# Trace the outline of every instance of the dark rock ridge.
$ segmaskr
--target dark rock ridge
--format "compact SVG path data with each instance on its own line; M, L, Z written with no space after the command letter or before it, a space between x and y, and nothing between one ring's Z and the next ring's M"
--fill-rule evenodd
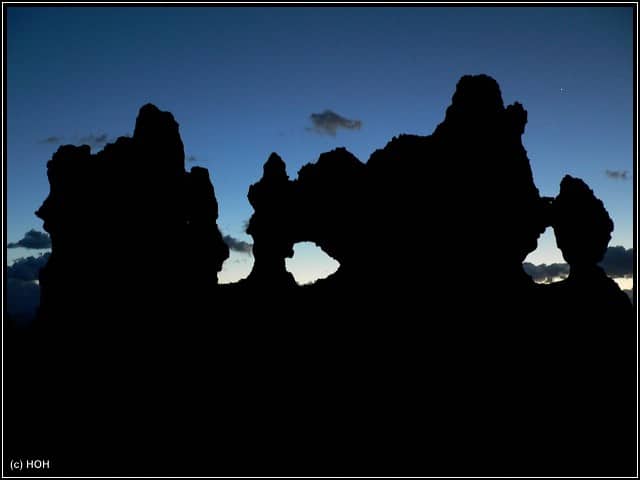
M429 135L399 135L363 162L342 147L323 154L290 180L285 163L275 152L266 160L262 178L249 187L248 199L254 210L246 231L253 237L254 267L249 277L233 285L218 285L216 275L228 253L216 224L219 209L206 169L184 170L184 151L174 117L149 104L141 109L132 138L121 138L93 156L88 147L61 146L47 166L52 191L38 212L52 238L52 254L40 277L42 297L39 319L32 332L11 333L9 364L14 391L5 401L14 442L8 456L55 455L57 474L145 475L350 476L633 476L635 472L635 329L630 301L597 265L608 246L613 225L602 203L581 180L565 176L557 199L540 197L522 141L528 114L518 102L505 108L497 81L485 75L461 77L442 123ZM546 227L551 227L571 271L565 282L537 286L521 267ZM296 242L312 241L341 264L334 276L299 288L284 265Z

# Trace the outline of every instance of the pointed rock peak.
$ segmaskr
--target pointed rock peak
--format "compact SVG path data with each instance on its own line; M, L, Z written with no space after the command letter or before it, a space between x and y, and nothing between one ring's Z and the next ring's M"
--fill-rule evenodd
M484 74L478 75L466 75L461 78L456 86L456 90L452 98L452 105L480 111L492 112L504 109L504 106L499 85L493 78Z
M558 246L562 252L565 259L570 265L596 264L603 258L614 227L613 223L602 201L595 196L593 192L585 182L580 179L566 175L561 182L559 194L554 201L552 207L552 222Z
M151 103L147 103L141 107L139 111L139 115L146 114L160 114L161 112L159 108L153 104Z
M282 159L277 153L273 152L265 163L263 167L263 176L272 178L275 177L284 177L288 178L286 171L286 164Z
M565 175L560 184L560 193L556 201L562 200L564 202L569 201L582 203L586 201L590 203L595 202L602 204L602 202L596 198L593 191L582 179L574 177L570 175Z
M556 216L562 217L566 215L567 217L576 221L581 219L587 224L591 224L593 228L598 224L609 233L613 230L613 224L602 201L596 197L592 189L582 180L569 175L565 175L560 184L560 192L554 203Z
M143 106L139 111L134 130L133 139L136 144L153 157L159 157L163 159L161 163L179 170L184 170L184 149L182 141L180 137L179 126L170 112L161 111L154 105L149 103Z
M363 175L366 167L361 161L345 148L341 147L328 152L325 152L320 155L317 162L305 164L298 172L298 183L301 184L307 182L314 184L324 183L333 185L340 184L346 185L350 182L361 181L354 178Z
M488 75L464 75L458 82L443 122L435 129L434 134L457 135L464 131L466 135L472 135L480 138L491 132L501 131L494 128L499 124L509 119L504 116L505 112L504 104L498 83ZM508 114L510 118L515 118L516 122L513 126L508 128L516 132L524 131L524 123L526 123L526 117L524 109L515 108Z
M515 102L514 104L507 106L506 111L508 122L512 127L513 131L514 131L519 135L523 135L527 121L527 112L524 108L519 102Z
M345 148L343 147L339 147L329 152L325 152L321 154L318 160L317 164L324 163L322 164L335 163L348 163L353 165L357 165L362 164L359 159Z
M155 105L149 103L140 108L136 121L133 137L138 140L145 140L150 137L153 138L161 138L168 134L174 135L179 137L178 129L178 125L173 116L170 112L165 112L158 109Z

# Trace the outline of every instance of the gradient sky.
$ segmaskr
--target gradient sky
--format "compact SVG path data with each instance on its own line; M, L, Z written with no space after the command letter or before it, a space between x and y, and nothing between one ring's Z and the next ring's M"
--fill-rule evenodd
M541 195L555 196L565 173L584 179L604 203L615 223L611 245L633 246L633 179L610 179L605 170L633 173L633 7L297 7L7 7L7 241L18 241L28 229L42 230L42 222L33 214L48 194L46 163L60 144L81 144L88 137L106 134L109 139L132 133L138 108L149 101L173 113L179 124L186 155L196 157L185 165L208 167L220 207L219 225L223 233L251 242L242 229L253 211L246 198L249 185L260 179L263 164L273 150L282 156L292 179L303 164L317 160L319 154L343 145L363 161L399 133L430 134L443 117L459 78L465 74L488 73L500 83L505 105L519 100L528 111L528 122L523 139ZM298 247L289 267L301 282L328 273L337 267L307 245ZM333 136L311 131L310 115L329 109L362 123L360 130L340 130ZM549 230L527 260L537 264L563 261ZM253 260L249 255L234 253L224 266L220 281L236 280L248 274ZM420 241L409 228L397 236L408 240L398 245L398 261L411 261L407 246ZM19 248L8 250L8 262L32 253ZM459 165L451 165L451 182Z

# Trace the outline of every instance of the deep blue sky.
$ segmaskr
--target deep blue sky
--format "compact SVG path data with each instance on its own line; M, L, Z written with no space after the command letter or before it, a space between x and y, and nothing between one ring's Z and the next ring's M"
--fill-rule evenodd
M633 181L608 178L605 170L633 172L633 7L427 7L404 8L378 7L225 8L213 7L8 7L7 38L7 241L18 241L29 228L42 229L42 223L33 214L47 195L46 163L60 143L81 143L84 136L106 134L111 138L132 132L138 108L149 101L173 113L179 123L187 156L197 158L186 166L201 165L209 169L220 206L219 225L224 233L250 242L242 227L253 211L245 197L250 184L258 180L270 152L277 151L284 159L292 178L306 162L315 161L322 152L344 145L363 161L398 133L429 134L442 119L460 76L487 72L500 83L505 104L520 101L530 114L523 140L541 195L556 195L564 173L583 178L604 202L616 224L611 244L632 247ZM310 115L328 109L363 123L360 130L339 130L335 137L310 131ZM548 232L529 259L535 263L563 261ZM236 278L246 273L252 261L247 255L234 255L225 266L225 279ZM310 272L326 268L309 252L297 267ZM11 249L8 261L28 253L21 249ZM398 261L410 261L410 255L398 248ZM450 166L454 182L457 165ZM415 232L397 232L411 238ZM57 136L58 142L42 141Z

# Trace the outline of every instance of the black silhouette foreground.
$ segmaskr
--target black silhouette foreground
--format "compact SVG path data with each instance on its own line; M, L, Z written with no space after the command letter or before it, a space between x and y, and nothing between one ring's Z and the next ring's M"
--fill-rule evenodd
M206 169L185 170L183 146L173 117L149 104L141 108L132 138L121 138L92 155L87 147L61 146L48 164L51 193L37 212L52 240L52 256L40 275L41 307L31 330L8 332L5 372L5 470L8 458L49 458L55 475L273 475L370 476L513 475L632 476L636 474L636 330L630 301L599 267L614 226L602 203L581 180L565 176L557 199L540 198L521 139L528 115L519 103L504 107L498 85L490 76L463 76L442 122L430 136L400 135L363 163L344 148L330 151L289 179L284 161L274 152L265 163L263 178L249 188L248 199L254 209L247 231L254 238L255 264L249 277L233 285L217 285L217 274L229 253L216 224L217 202ZM521 266L546 227L551 227L571 272L567 280L548 286L535 284ZM341 264L334 276L300 288L284 266L296 242L312 241Z

